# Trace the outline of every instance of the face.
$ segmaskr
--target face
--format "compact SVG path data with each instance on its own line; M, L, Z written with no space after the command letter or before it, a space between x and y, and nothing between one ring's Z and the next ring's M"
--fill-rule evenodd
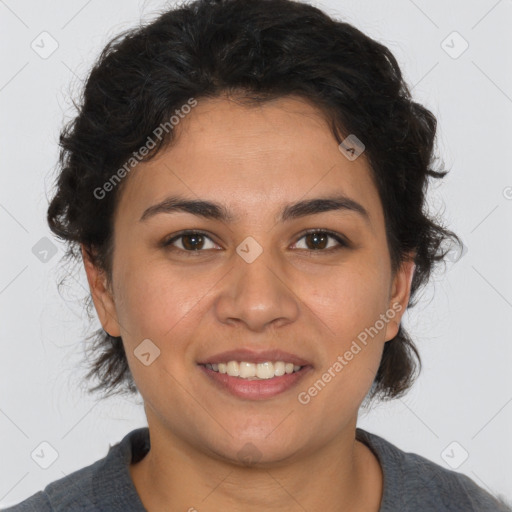
M315 108L301 99L286 97L254 108L224 99L203 100L179 123L176 142L151 161L137 166L126 179L114 219L114 245L111 293L101 272L89 263L85 263L95 305L106 332L122 337L131 371L144 401L149 427L164 432L207 456L238 461L249 443L255 446L261 463L288 460L318 451L355 426L358 409L375 378L385 342L394 337L407 304L413 265L408 263L392 275L382 206L364 154L352 161L342 154L326 122ZM295 373L252 381L214 371L203 365L233 361L295 362L304 368ZM206 207L204 216L172 208L164 202L171 196L187 200L216 202L229 216L222 218ZM342 204L316 202L316 208L291 208L295 203L343 196ZM261 376L271 365L262 365Z

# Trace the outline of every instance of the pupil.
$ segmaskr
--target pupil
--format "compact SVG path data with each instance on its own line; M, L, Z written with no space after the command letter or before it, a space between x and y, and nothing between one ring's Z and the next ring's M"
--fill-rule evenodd
M314 240L314 244L318 243L319 240L321 240L321 247L313 247L313 249L316 249L321 248L319 249L325 248L327 239L327 235L326 234L312 233L307 235L307 239L310 238ZM308 246L309 248L309 243Z
M200 243L201 242L203 237L199 234L188 234L183 236L183 246L187 249L197 250L198 249L197 245L193 245L198 242L198 239ZM187 243L187 239L188 240L193 240L192 244Z

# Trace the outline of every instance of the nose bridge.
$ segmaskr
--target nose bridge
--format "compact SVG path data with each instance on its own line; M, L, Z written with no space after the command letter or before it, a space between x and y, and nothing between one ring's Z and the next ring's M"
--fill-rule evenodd
M245 323L250 330L261 331L269 324L279 320L283 322L292 322L296 317L299 310L296 297L285 280L280 262L273 251L261 248L254 239L247 239L238 246L234 261L234 268L230 273L226 285L216 303L217 314L221 322L235 321Z

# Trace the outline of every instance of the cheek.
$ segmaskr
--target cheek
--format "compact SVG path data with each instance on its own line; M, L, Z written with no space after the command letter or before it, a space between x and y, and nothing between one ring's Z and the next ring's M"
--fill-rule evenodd
M321 366L303 390L307 395L301 403L310 400L311 411L321 414L324 408L333 408L340 411L356 410L371 386L380 363L385 338L387 322L382 320L382 316L389 309L388 298L388 276L384 267L372 264L337 273L332 272L325 287L317 284L310 289L308 305L321 321L317 323L326 327L322 329L323 358Z
M202 291L192 282L176 272L172 273L157 263L136 265L125 264L118 272L119 297L115 304L121 325L121 333L130 369L139 390L146 401L157 403L163 382L171 386L177 382L185 382L188 376L183 360L189 358L189 340L193 339L198 324L196 315L199 310L198 303L207 288ZM143 346L149 347L146 351L153 360L147 367L139 357ZM179 400L179 393L166 396L170 401ZM151 345L140 345L146 339L151 340L158 350ZM185 400L178 406L183 410L190 406Z
M201 286L193 279L186 279L181 272L169 272L168 268L158 262L152 263L146 261L139 264L126 262L118 268L117 279L119 293L115 301L119 319L125 331L125 335L130 342L135 342L140 338L151 338L162 341L174 327L179 328L179 323L194 307L208 288Z
M379 315L385 312L388 307L388 286L385 272L381 269L374 267L366 268L362 266L344 270L339 269L330 273L323 284L317 280L304 282L301 294L308 306L325 324L327 333L334 341L335 345L337 340L343 344L352 339L357 337L360 332L373 325L379 319Z

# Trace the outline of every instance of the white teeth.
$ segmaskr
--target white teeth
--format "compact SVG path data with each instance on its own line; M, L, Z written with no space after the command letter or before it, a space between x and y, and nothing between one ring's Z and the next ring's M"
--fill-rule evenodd
M234 361L229 361L227 364L227 369L226 373L231 376L239 376L239 366L238 362Z
M256 375L256 367L254 364L246 362L243 362L239 363L239 376L243 378L248 378L257 376Z
M256 364L244 361L240 362L234 361L230 361L226 363L208 364L204 365L211 370L234 377L238 377L251 380L262 379L269 379L275 376L281 376L299 371L303 367L290 363L286 363L282 361L260 363Z
M285 363L281 361L274 363L274 375L277 376L281 376L285 374Z
M256 365L256 374L258 378L263 379L268 379L274 377L274 366L272 362L263 362L265 363L260 363Z

